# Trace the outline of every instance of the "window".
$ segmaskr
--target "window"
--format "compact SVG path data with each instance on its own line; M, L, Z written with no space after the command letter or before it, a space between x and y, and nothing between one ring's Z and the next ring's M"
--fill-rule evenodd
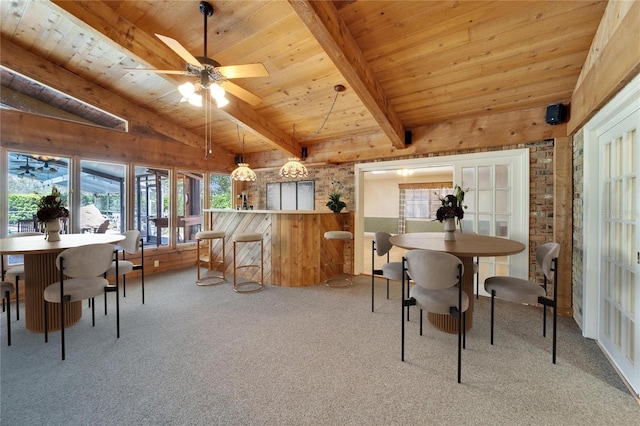
M177 196L176 203L178 224L177 225L177 243L193 242L196 241L195 234L201 230L202 222L202 210L204 199L204 179L201 173L178 171L176 176L177 182Z
M410 219L435 219L437 210L442 205L439 196L442 197L453 192L452 183L441 183L400 184L400 192L404 191L404 199L405 203L404 208L405 218Z
M223 175L212 174L210 177L210 182L209 186L210 192L210 208L219 208L223 209L232 207L231 198L231 180L229 174Z
M315 187L313 181L299 181L297 182L267 183L267 210L314 210L315 206Z
M81 160L81 180L80 185L81 189L80 232L98 232L107 231L121 233L126 230L125 213L125 186L126 166L121 164L109 163L94 161ZM105 230L104 226L105 222L109 223Z
M169 179L169 171L165 169L150 168L142 166L135 166L136 183L135 206L135 229L138 229L146 242L155 244L156 247L169 245L169 239L170 235L169 226L169 208L170 204Z
M8 234L19 232L32 232L38 229L38 225L35 216L37 209L37 201L44 195L50 193L53 185L61 192L64 205L69 208L68 196L69 192L68 184L69 180L69 159L38 154L15 152L8 152ZM70 229L68 220L62 223L62 232L66 233Z

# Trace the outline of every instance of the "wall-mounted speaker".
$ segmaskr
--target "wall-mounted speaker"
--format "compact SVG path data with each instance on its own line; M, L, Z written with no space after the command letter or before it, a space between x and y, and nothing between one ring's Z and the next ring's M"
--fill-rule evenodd
M567 118L567 113L565 105L560 103L556 104L548 105L546 109L546 123L551 124L549 125L554 125L565 122Z
M405 145L407 145L407 146L412 144L412 131L410 130L405 130Z

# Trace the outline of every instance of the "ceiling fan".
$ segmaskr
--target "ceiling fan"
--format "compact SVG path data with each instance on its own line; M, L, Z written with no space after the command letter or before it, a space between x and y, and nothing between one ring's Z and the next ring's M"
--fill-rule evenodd
M256 105L262 100L257 96L228 80L236 78L261 77L270 75L262 63L240 65L222 66L214 60L207 57L207 18L213 15L213 8L207 1L200 1L199 10L204 16L204 52L202 57L195 57L176 40L159 34L155 35L183 59L186 61L186 70L161 70L139 69L127 69L133 71L151 72L165 74L178 74L196 77L198 81L194 84L189 82L178 87L184 99L199 107L203 103L200 93L202 89L209 89L213 98L217 101L219 108L229 102L224 98L225 90L252 105Z
M31 166L29 163L29 157L26 157L26 163L15 168L11 170L20 176L20 177L27 176L34 176L34 172L36 171L35 167Z

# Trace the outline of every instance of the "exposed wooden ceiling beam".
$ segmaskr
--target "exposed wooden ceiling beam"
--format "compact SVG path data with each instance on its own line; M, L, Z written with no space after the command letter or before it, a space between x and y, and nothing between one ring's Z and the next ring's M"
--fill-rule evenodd
M55 4L77 19L76 24L82 27L90 27L99 32L130 54L136 61L147 64L155 69L183 69L176 54L157 38L147 33L117 13L102 1L90 1L76 2L53 0ZM223 109L214 109L217 113L221 114L231 121L239 125L271 145L276 149L282 150L293 156L298 156L300 152L300 145L290 136L268 121L242 102L234 100ZM174 83L178 81L172 75L162 74L162 77Z
M363 54L344 22L340 17L332 1L288 0L294 11L317 40L378 123L384 133L391 141L394 147L398 149L405 149L405 130L397 112L390 104L381 86L376 79Z
M136 106L112 92L85 80L80 77L25 50L4 39L0 45L0 64L23 75L76 98L82 101L127 120L130 124L130 132L134 133L159 134L190 147L203 147L203 141L202 137L160 117L142 108Z

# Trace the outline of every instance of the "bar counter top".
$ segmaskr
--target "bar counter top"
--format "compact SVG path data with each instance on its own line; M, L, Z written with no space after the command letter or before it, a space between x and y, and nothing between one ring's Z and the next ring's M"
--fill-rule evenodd
M203 212L208 213L229 213L233 212L240 213L257 213L280 214L287 214L292 215L307 214L311 215L324 214L336 214L329 210L318 211L316 210L255 210L251 209L247 210L229 209L203 209ZM339 214L345 214L350 213L347 211L343 211Z

